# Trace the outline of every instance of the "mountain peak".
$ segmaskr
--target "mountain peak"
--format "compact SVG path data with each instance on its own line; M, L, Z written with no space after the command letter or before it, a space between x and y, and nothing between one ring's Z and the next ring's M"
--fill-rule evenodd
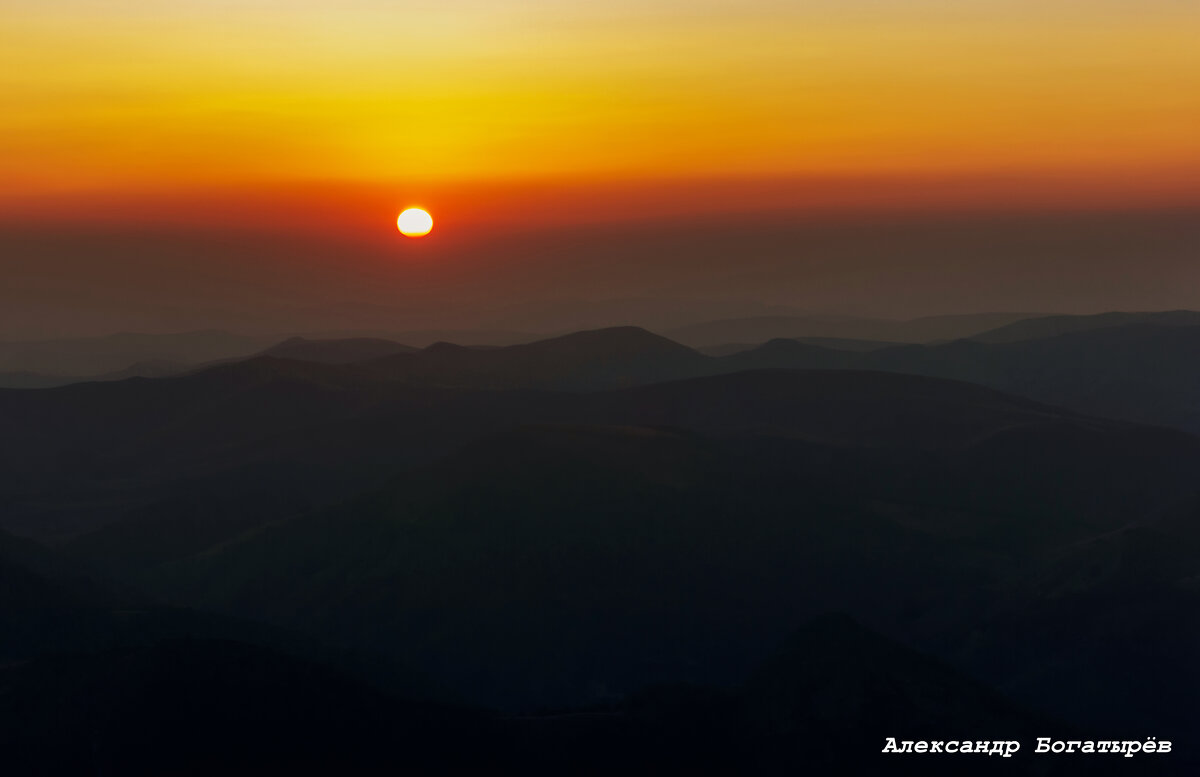
M455 354L470 350L468 347L447 341L437 341L421 349L422 353L430 355L447 354Z
M261 352L261 356L275 357L303 361L330 364L349 364L414 351L411 347L386 339L370 338L313 339L297 336L288 339Z
M677 353L696 353L692 349L666 337L659 335L637 326L618 326L591 330L584 330L512 348L560 349L564 347L594 349L619 349L627 352L652 350Z

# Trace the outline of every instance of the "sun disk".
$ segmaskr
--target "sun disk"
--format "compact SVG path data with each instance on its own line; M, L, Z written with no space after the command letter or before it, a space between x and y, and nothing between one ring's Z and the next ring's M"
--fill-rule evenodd
M414 207L403 210L397 219L397 227L402 234L408 237L420 237L429 233L432 229L433 221L429 213L423 209Z

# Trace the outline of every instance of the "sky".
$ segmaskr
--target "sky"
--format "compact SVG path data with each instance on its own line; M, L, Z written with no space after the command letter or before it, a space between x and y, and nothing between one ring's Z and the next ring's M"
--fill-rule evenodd
M0 238L7 244L9 287L57 288L50 279L27 276L37 259L115 239L127 248L105 266L137 288L140 276L121 262L130 252L124 231L152 229L143 250L187 253L188 236L244 235L275 263L299 234L330 242L352 276L378 260L346 258L365 242L404 261L446 253L440 294L511 244L515 232L540 245L565 246L562 230L635 230L725 219L786 241L791 222L822 216L1002 212L1179 212L1200 208L1200 3L1187 0L615 0L605 3L564 0L238 0L0 0ZM437 222L428 247L393 244L395 213L413 203L431 209ZM1064 298L1067 308L1101 302Z

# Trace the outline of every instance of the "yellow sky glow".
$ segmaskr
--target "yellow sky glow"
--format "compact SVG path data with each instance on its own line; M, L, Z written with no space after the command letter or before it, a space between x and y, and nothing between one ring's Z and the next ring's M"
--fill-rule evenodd
M0 201L55 192L125 192L303 181L367 182L594 181L728 177L995 174L1074 176L1115 187L1183 186L1200 172L1200 9L1182 1L1015 2L887 3L876 0L723 3L519 1L289 3L32 2L0 0Z

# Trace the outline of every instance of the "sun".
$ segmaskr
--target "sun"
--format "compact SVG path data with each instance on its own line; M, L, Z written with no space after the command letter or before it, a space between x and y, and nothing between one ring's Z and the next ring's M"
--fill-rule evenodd
M397 220L397 227L402 234L408 237L421 237L426 235L431 231L433 224L432 218L428 212L420 208L410 207L401 212Z

